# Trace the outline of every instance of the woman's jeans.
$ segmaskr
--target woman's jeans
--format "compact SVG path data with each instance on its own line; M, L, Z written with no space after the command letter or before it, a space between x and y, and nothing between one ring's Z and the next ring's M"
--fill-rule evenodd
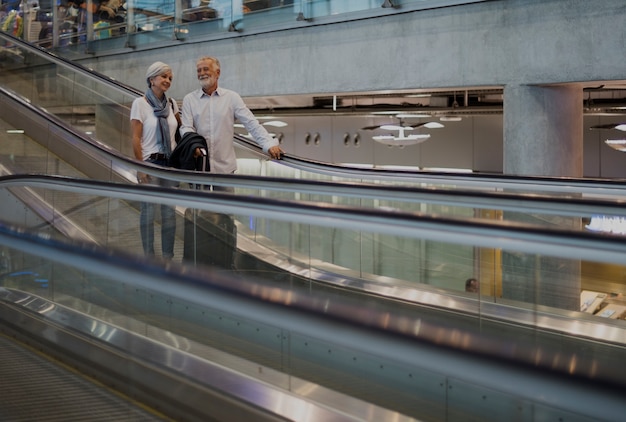
M160 205L161 217L161 246L163 258L170 259L174 256L174 248L176 229L176 221L175 208L167 205ZM154 256L154 239L155 203L150 203L142 202L140 209L140 229L144 254ZM175 185L173 182L152 177L149 183L162 186L171 187ZM146 160L147 162L166 167L168 166L167 160Z

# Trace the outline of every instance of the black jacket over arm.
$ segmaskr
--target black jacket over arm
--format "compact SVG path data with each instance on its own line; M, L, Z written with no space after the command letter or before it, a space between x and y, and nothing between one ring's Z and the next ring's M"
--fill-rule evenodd
M195 132L186 132L183 136L180 142L177 144L170 157L170 166L180 169L191 170L197 170L196 158L194 156L194 152L196 148L202 148L206 151L208 150L205 138Z

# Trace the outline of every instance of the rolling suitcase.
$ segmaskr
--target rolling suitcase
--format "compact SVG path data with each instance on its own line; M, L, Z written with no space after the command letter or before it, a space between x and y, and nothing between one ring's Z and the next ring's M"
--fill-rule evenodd
M237 250L237 229L232 216L224 214L191 209L185 210L183 261L199 265L208 265L230 270L234 268Z
M195 264L208 265L230 270L234 268L237 249L237 231L234 219L231 215L191 209L186 209L185 214L183 260ZM206 150L203 149L201 156L196 159L196 171L210 172L210 166ZM209 188L201 185L194 185L195 189Z

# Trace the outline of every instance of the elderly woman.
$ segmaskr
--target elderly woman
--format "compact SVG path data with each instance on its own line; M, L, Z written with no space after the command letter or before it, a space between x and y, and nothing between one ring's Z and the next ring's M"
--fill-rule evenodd
M168 99L165 92L170 88L173 78L172 70L170 66L162 62L155 62L147 69L146 78L148 86L144 96L134 99L130 115L133 151L136 158L160 166L169 166L169 158L174 147L174 142L179 120L179 111L176 102ZM166 205L161 205L161 231L162 255L164 259L169 260L173 258L176 223L174 208ZM154 255L154 229L155 207L153 203L141 203L140 228L144 253L148 255ZM153 178L143 173L138 173L138 182L144 184L150 183L165 186L169 185L166 181Z

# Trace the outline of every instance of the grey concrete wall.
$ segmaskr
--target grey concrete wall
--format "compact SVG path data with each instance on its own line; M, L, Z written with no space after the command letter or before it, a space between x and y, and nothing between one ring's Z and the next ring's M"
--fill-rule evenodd
M197 43L185 43L148 50L94 58L83 61L87 65L134 86L143 86L145 68L156 60L166 61L174 66L175 80L171 94L180 97L197 86L195 75L195 58L207 54L219 57L223 64L222 85L237 90L244 96L263 96L381 90L519 84L543 84L626 79L625 63L626 51L626 3L622 0L497 0L458 6L402 13L352 21L325 24L322 19L303 27L248 36L244 33L226 39Z

